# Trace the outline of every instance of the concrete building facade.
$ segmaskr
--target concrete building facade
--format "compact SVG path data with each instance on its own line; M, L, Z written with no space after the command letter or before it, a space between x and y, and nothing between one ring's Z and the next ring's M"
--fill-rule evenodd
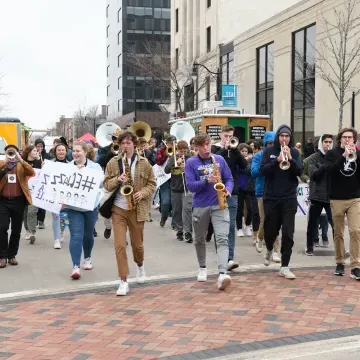
M335 134L338 129L339 104L329 84L320 77L319 66L330 74L330 67L336 68L336 62L331 52L326 47L329 38L325 25L326 21L335 23L335 11L344 12L346 0L302 0L266 20L246 29L232 37L226 35L235 25L230 26L232 15L237 13L230 7L222 19L223 26L214 27L219 34L214 36L213 57L217 66L221 66L223 83L233 83L238 85L238 106L245 109L247 113L269 114L272 118L274 130L282 123L291 124L297 141L305 142L308 137L328 132ZM358 73L352 80L346 95L346 100L350 99L352 91L360 91L360 77ZM351 126L351 101L344 106L344 126ZM181 36L175 34L172 49L181 46ZM330 39L339 39L339 32L332 28ZM205 88L199 92L198 97L203 100L208 93ZM357 0L354 10L355 14L360 15L360 4ZM349 49L354 46L358 37L354 36L349 43ZM355 100L355 110L360 108L360 94ZM201 51L197 53L193 51L194 59L201 61ZM205 10L205 29L208 23L207 14ZM359 24L352 35L360 30ZM327 62L322 61L321 57L325 58ZM201 108L201 100L197 103ZM175 6L180 1L174 1ZM173 16L176 9L172 9ZM191 59L187 53L187 60ZM216 85L212 82L212 89ZM173 100L173 110L175 105Z

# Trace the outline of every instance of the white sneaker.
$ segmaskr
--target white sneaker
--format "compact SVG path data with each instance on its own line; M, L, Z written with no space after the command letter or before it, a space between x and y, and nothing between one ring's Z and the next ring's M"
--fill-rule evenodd
M237 237L244 237L244 233L242 229L238 229L237 233Z
M137 273L136 278L138 283L141 284L145 283L145 274L144 263L141 267L137 266L136 267Z
M246 237L251 237L252 235L252 231L250 226L246 226L245 229L245 231L244 232Z
M80 268L78 266L74 266L73 269L71 277L72 279L76 280L80 278Z
M272 261L276 263L280 263L281 261L281 259L278 253L274 251L272 257Z
M64 231L62 231L60 235L60 242L63 243L64 241Z
M92 260L91 257L87 258L84 260L84 264L83 266L84 270L91 270L93 268L92 261Z
M25 240L30 240L30 235L31 237L32 233L28 231L26 231L25 238Z
M232 260L229 260L227 270L230 271L231 271L239 267L239 264L236 262Z
M221 290L225 290L231 283L231 277L227 274L220 274L218 280L218 289Z
M261 240L258 238L256 242L255 247L257 252L260 253L263 251L263 240Z
M297 277L290 271L289 267L281 267L280 269L279 276L285 277L287 279L294 279Z
M60 240L56 239L54 243L54 249L61 249L61 244Z
M116 293L117 296L126 296L129 291L129 286L127 282L121 280L119 287Z
M265 266L269 266L272 258L273 251L272 250L270 251L266 249L268 248L265 248L263 252L264 264Z
M197 277L197 281L202 282L208 281L207 280L207 269L205 268L199 268L198 276Z

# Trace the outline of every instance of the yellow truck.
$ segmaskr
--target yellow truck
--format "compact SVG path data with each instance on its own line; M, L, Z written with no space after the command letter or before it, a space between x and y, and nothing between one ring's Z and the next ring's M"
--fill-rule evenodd
M16 145L22 151L25 146L26 142L25 135L24 131L22 129L23 127L21 122L18 118L4 117L0 117L0 157L4 157L4 147L9 144Z

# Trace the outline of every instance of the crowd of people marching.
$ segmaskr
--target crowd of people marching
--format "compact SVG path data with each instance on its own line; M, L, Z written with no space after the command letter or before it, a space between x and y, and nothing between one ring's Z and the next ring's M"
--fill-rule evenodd
M234 135L234 127L227 125L221 129L220 141L216 143L205 133L198 134L188 142L169 136L157 148L156 139L145 140L128 131L117 130L113 135L111 144L107 147L95 149L94 145L83 142L68 144L65 138L56 139L50 153L46 152L44 143L40 138L21 152L15 145L5 147L6 156L4 161L0 161L0 268L16 264L23 223L26 231L25 238L33 245L36 240L36 230L44 228L45 211L33 205L28 180L35 175L34 169L41 169L46 161L59 162L82 169L86 167L104 174L100 187L104 189L104 197L98 196L93 209L89 211L77 206L63 205L60 214L52 213L52 229L55 249L61 249L66 226L70 233L69 249L73 265L71 279L79 279L82 253L84 270L92 270L92 251L97 234L95 226L100 214L105 224L104 238L108 239L113 234L120 284L116 295L126 295L129 291L128 279L127 236L128 231L136 269L136 278L139 283L145 282L144 251L144 223L151 220L151 208L159 202L160 226L164 227L169 217L177 240L194 244L199 265L197 281L207 281L206 244L214 238L218 260L218 288L223 291L231 282L230 272L240 266L235 258L236 238L250 237L257 252L262 253L265 267L272 262L281 263L279 275L289 279L296 279L289 267L294 241L295 217L297 210L297 190L299 179L309 184L309 207L305 255L312 256L319 243L319 225L322 230L322 246L329 246L327 230L331 224L336 256L336 275L345 275L344 221L347 217L350 236L350 276L360 281L360 152L356 149L357 133L354 128L344 128L335 138L330 134L324 134L314 142L310 138L303 151L300 143L295 144L291 128L283 124L274 132L266 132L262 141L253 140L239 144ZM170 178L157 187L153 165L160 167ZM11 233L7 235L11 223Z

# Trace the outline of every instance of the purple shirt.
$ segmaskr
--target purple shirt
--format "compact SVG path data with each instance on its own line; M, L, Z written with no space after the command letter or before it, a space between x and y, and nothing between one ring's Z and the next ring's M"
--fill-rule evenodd
M193 203L193 207L206 207L216 205L218 205L218 200L217 193L214 188L214 184L206 182L206 179L213 173L213 166L212 159L201 159L198 155L190 158L186 161L185 170L186 186L190 192L194 193ZM226 188L231 194L233 189L234 183L231 172L226 162L222 156L217 155L213 155L216 161L220 166L221 178Z

